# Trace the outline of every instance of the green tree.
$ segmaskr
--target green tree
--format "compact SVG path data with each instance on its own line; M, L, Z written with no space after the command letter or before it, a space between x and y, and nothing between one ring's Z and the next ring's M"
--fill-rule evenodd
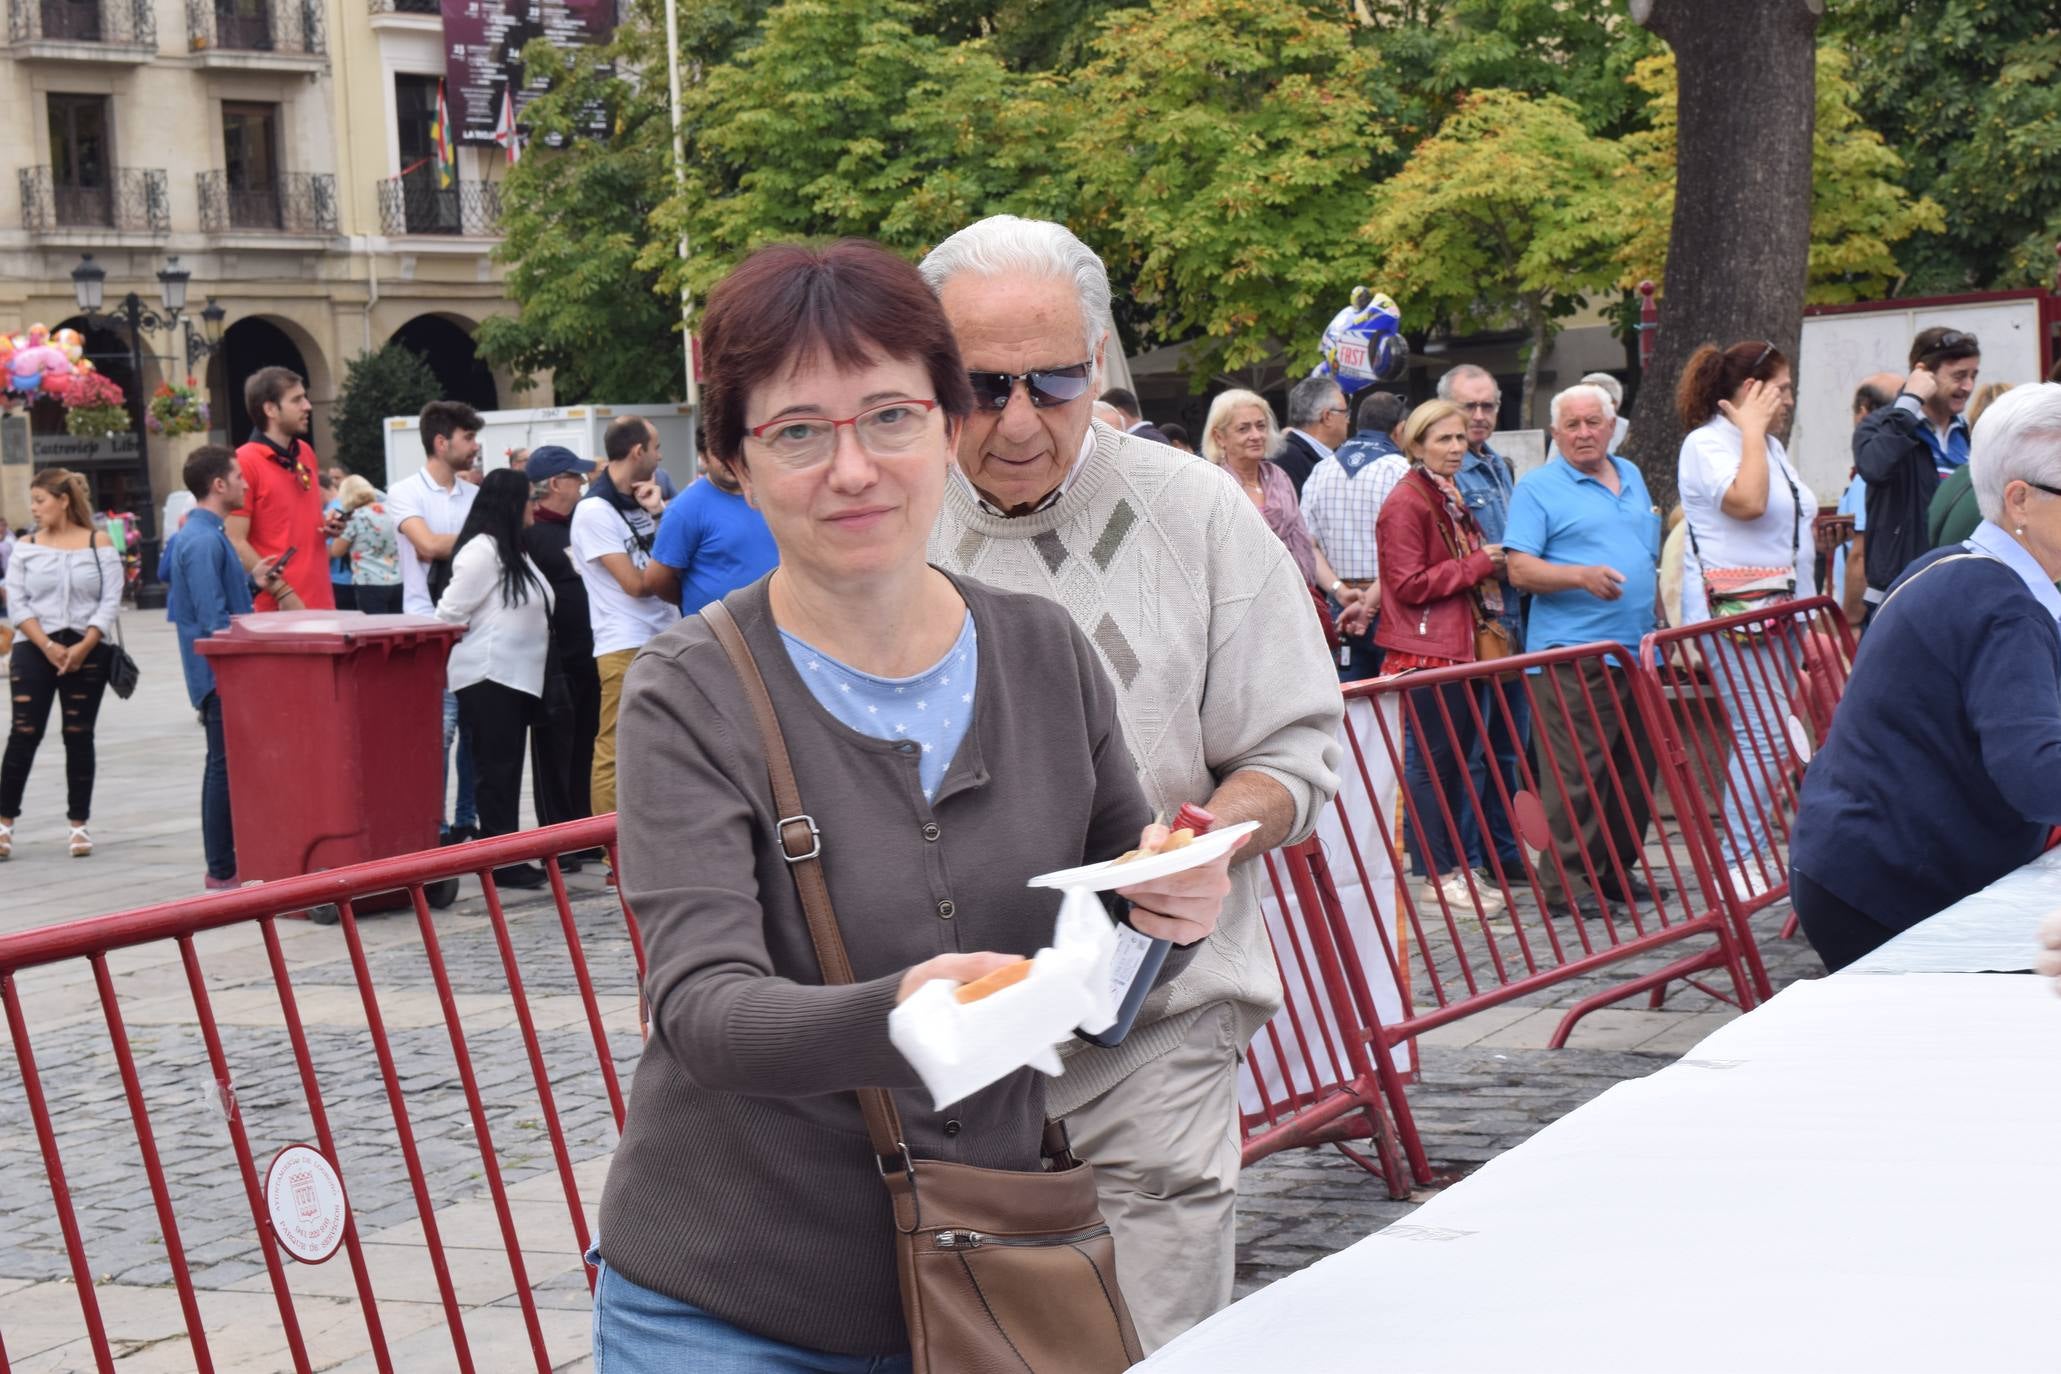
M377 486L385 486L385 420L392 416L413 416L442 394L437 378L422 355L403 345L390 343L376 350L362 353L348 363L332 411L333 456L355 474L363 475Z
M668 290L678 288L682 268L672 252L682 230L693 245L685 280L699 298L748 251L770 241L863 235L915 256L975 218L1005 210L1057 215L1068 201L1053 162L1069 122L1055 78L1011 72L984 39L954 44L919 29L926 12L911 0L786 0L766 14L756 41L704 75L686 94L689 154L685 192L667 197L652 219L660 232L639 257Z
M1908 184L1946 209L1942 224L1916 236L1902 254L1911 269L1907 293L1944 292L2044 284L2053 265L2053 245L2061 235L2061 16L2052 4L1965 0L1832 0L1825 21L1828 36L1852 56L1858 110L1909 164Z
M1541 356L1562 319L1580 309L1584 296L1608 289L1615 275L1614 259L1622 241L1621 217L1612 208L1624 155L1615 142L1590 134L1573 102L1559 96L1531 97L1511 90L1485 90L1469 95L1436 134L1416 147L1404 169L1378 189L1374 213L1360 233L1380 263L1378 282L1402 305L1406 329L1442 324L1454 330L1519 323L1530 335L1520 413L1530 418Z
M1939 207L1928 198L1911 196L1900 183L1905 167L1895 151L1859 120L1850 61L1841 49L1822 44L1816 55L1817 86L1812 165L1813 182L1807 299L1818 304L1853 302L1887 296L1902 276L1895 247L1920 231L1938 232L1945 226ZM1623 286L1663 278L1673 211L1676 168L1676 72L1673 54L1667 52L1640 62L1631 83L1647 95L1650 127L1622 140L1629 156L1617 202L1626 214L1628 238L1620 253Z
M677 297L663 294L658 272L638 259L655 237L649 219L669 189L671 151L662 30L654 35L649 4L639 4L605 46L567 51L540 39L524 50L528 72L553 83L524 113L531 145L503 184L502 242L495 256L507 266L507 289L520 314L484 320L475 340L482 357L517 374L519 388L538 370L553 371L555 397L561 404L587 402L629 404L678 400L684 388L682 353L657 342L675 336L680 318ZM721 51L736 41L727 24L690 5L718 35L708 41ZM655 59L661 79L654 84L635 75ZM607 132L591 133L596 110Z
M1144 342L1194 340L1190 367L1198 391L1215 373L1313 364L1322 328L1366 270L1355 232L1364 217L1369 160L1388 143L1366 92L1378 79L1375 57L1354 45L1330 8L1287 0L1153 0L1149 7L1121 11L1104 19L1090 62L1069 86L1080 115L1066 152L1079 191L1068 223L1100 252L1130 296L1130 319L1143 322Z

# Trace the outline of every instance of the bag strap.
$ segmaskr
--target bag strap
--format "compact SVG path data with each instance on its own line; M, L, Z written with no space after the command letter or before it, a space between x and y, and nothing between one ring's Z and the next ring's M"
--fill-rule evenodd
M87 549L92 558L96 572L96 607L100 598L104 593L105 574L98 558L99 550L90 537ZM118 647L122 647L120 627L119 609L113 621L112 641Z
M1801 530L1803 515L1800 498L1800 492L1785 460L1780 466L1792 499L1792 550L1790 566L1792 570L1792 593L1796 590L1793 570L1800 550ZM1695 532L1694 522L1685 517L1682 525L1686 530L1691 549L1696 557L1706 585L1706 599L1709 599L1708 566L1704 564Z
M776 829L783 856L794 879L825 985L846 985L855 981L832 905L821 863L821 835L814 819L805 811L778 717L754 657L731 613L721 600L712 601L700 611L739 678L760 733L778 819ZM885 1171L890 1160L906 1167L909 1159L900 1119L887 1090L865 1087L857 1091L871 1146Z

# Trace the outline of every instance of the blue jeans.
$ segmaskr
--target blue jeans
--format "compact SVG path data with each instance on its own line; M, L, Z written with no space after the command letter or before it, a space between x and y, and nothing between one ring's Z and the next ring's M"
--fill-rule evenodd
M595 1374L824 1374L907 1374L912 1363L909 1355L855 1356L813 1351L750 1333L694 1306L636 1284L601 1261L598 1242L585 1255L598 1269L593 1309L592 1338Z
M471 730L461 728L457 696L447 689L443 695L442 717L443 759L443 778L448 782L453 741L457 741L457 786L456 813L449 826L439 827L446 830L455 827L477 828L476 778L471 749ZM440 817L443 812L443 795L440 791Z
M1371 618L1364 633L1357 635L1339 632L1346 658L1339 666L1340 683L1349 683L1371 679L1379 675L1386 651L1374 643L1373 636L1379 624L1379 614ZM1335 623L1342 610L1334 599L1330 604Z
M1458 683L1439 688L1487 821L1496 856L1507 874L1523 875L1522 859L1511 821L1487 773L1489 756L1494 756L1511 796L1519 790L1518 757L1528 739L1530 709L1521 682L1473 683L1472 694L1488 736L1486 742L1475 729L1467 704L1467 694ZM1450 739L1446 735L1433 689L1416 689L1411 694L1420 721L1431 740L1432 761L1428 764L1415 730L1406 732L1404 778L1441 877L1452 874L1460 867L1488 868L1487 856ZM1413 876L1428 875L1424 845L1416 827L1406 827ZM1453 838L1437 808L1440 790L1446 795L1465 856L1453 854ZM1509 705L1508 726L1493 694L1499 684ZM1440 781L1439 791L1433 789L1434 770Z
M204 766L201 805L204 851L208 876L218 880L235 879L237 872L221 704L218 693L210 691L200 708L206 735L206 758Z
M1750 863L1758 854L1770 860L1770 876L1778 880L1783 866L1775 861L1768 823L1778 812L1784 792L1782 777L1788 755L1789 665L1780 646L1758 639L1743 644L1721 635L1708 653L1712 682L1724 707L1732 740L1723 807L1726 831L1721 838L1722 857L1727 866Z

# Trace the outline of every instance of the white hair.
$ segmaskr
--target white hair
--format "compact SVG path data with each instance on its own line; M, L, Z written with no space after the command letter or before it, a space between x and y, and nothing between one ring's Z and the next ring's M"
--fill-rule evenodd
M1062 279L1072 284L1084 322L1086 349L1091 360L1103 340L1111 309L1111 290L1106 269L1098 256L1062 224L1007 215L994 215L964 227L936 246L919 264L919 271L935 293L941 293L947 281L966 271L985 278L1014 274Z
M1495 383L1494 376L1487 369L1471 363L1462 363L1450 369L1439 377L1436 388L1437 397L1442 400L1453 401L1453 389L1456 383L1478 377L1484 379L1496 385L1498 401L1501 395L1500 385Z
M1971 439L1971 482L1983 518L2002 524L2005 487L2014 479L2052 488L2061 488L2061 384L2048 383L2016 387L1991 403L1980 416Z
M1612 396L1600 386L1586 383L1579 383L1565 389L1553 397L1550 406L1550 422L1556 430L1560 423L1564 403L1574 399L1590 399L1596 401L1601 407L1606 421L1614 421L1617 411Z
M1233 389L1218 394L1212 401L1206 417L1201 443L1202 455L1217 466L1224 466L1225 450L1217 432L1238 410L1249 407L1256 408L1264 415L1267 426L1267 451L1272 453L1278 439L1278 425L1272 408L1264 398L1251 390Z
M1607 372L1598 371L1586 374L1579 379L1579 384L1599 387L1611 397L1613 413L1621 409L1623 401L1623 386L1619 379Z

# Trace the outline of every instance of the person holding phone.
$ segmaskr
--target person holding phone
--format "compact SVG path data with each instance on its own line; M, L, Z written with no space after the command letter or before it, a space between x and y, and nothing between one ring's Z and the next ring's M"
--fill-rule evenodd
M1980 345L1973 333L1936 325L1918 333L1909 353L1911 370L1894 402L1863 420L1852 436L1855 467L1867 484L1865 626L1905 568L1930 549L1929 506L1942 480L1969 462L1969 428L1963 416L1976 387L1981 361Z

